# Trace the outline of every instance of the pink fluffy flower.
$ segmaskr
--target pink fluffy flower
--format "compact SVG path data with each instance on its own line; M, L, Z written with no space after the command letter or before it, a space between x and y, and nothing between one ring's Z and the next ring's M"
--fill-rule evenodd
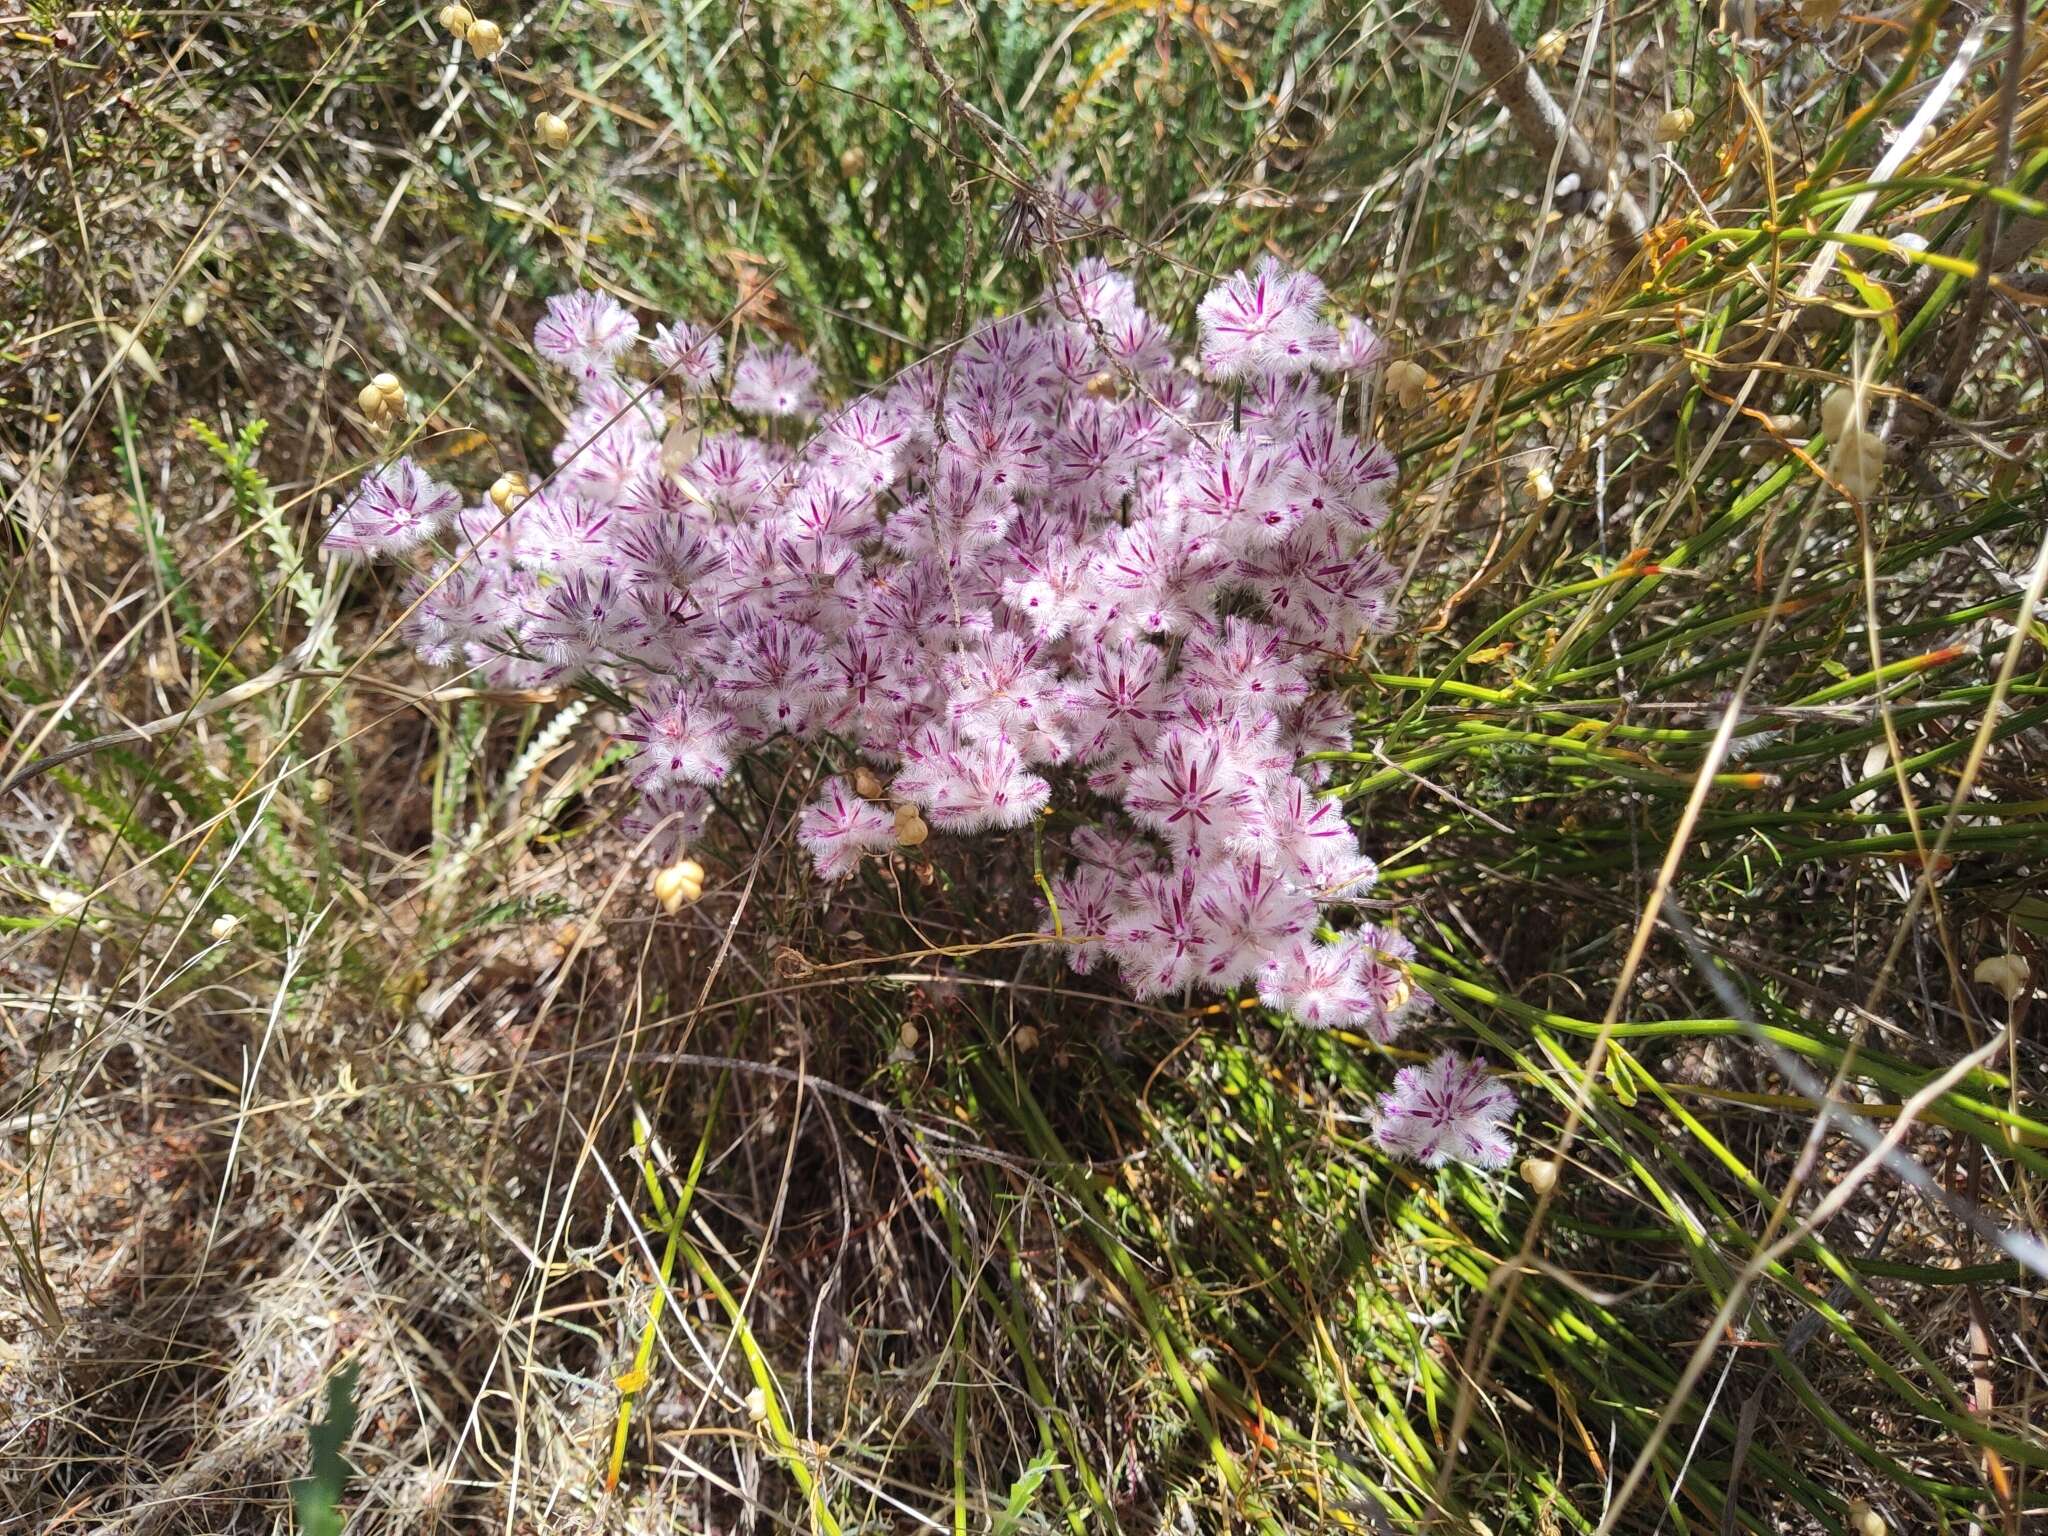
M736 726L730 712L717 703L709 689L685 683L658 685L632 713L620 738L639 747L631 769L634 783L643 790L653 786L680 783L714 785L722 781L731 769Z
M1373 998L1362 973L1364 955L1360 945L1349 936L1328 944L1300 936L1271 954L1256 974L1260 1002L1315 1029L1351 1028L1370 1016Z
M1184 866L1179 870L1141 876L1130 885L1122 920L1113 926L1106 942L1133 993L1142 998L1158 997L1180 991L1197 977L1201 961L1202 933L1195 872Z
M534 347L542 356L582 378L594 380L610 374L621 354L633 345L641 332L638 320L611 295L591 290L581 290L549 299L544 317L536 324L533 335Z
M685 322L670 326L658 326L648 349L666 376L691 393L708 392L716 382L723 358L723 341L714 331Z
M1216 736L1177 727L1161 734L1153 757L1133 772L1123 803L1134 818L1164 836L1178 851L1217 849L1242 832L1256 813L1257 789Z
M1104 954L1106 937L1122 919L1124 908L1123 881L1103 867L1083 864L1049 882L1057 906L1068 965L1077 975L1093 972ZM1052 933L1052 911L1046 910L1041 927L1045 933Z
M864 855L890 847L896 840L891 814L859 796L844 778L834 777L826 781L817 800L802 813L797 832L821 879L836 880L854 873Z
M772 351L750 346L735 367L730 399L734 409L779 417L809 416L815 409L815 387L818 374L817 365L786 344Z
M1227 382L1267 374L1289 374L1305 371L1330 352L1336 338L1320 314L1326 293L1321 282L1309 274L1291 271L1274 257L1266 256L1251 274L1235 272L1203 300L1198 311L1203 336L1201 359L1205 373Z
M1201 879L1196 896L1201 931L1197 945L1199 972L1208 986L1231 988L1254 976L1269 955L1313 929L1316 919L1315 902L1271 867L1255 859L1216 867Z
M1392 1090L1379 1098L1373 1138L1381 1149L1437 1168L1455 1160L1484 1168L1502 1168L1513 1156L1513 1142L1505 1124L1516 1108L1516 1096L1506 1084L1486 1076L1483 1060L1467 1060L1447 1051L1422 1067L1405 1067L1397 1073Z
M405 553L422 545L461 508L461 497L452 488L429 477L409 456L367 474L341 509L323 539L325 549L347 559L366 559Z

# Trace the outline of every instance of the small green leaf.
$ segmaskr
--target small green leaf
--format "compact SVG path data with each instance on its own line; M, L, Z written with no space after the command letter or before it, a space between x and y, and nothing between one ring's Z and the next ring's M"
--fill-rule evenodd
M352 1363L328 1382L326 1417L308 1431L312 1462L311 1475L292 1484L292 1492L303 1536L340 1536L345 1521L338 1504L350 1470L342 1451L354 1430L357 1415L354 1395L360 1364Z

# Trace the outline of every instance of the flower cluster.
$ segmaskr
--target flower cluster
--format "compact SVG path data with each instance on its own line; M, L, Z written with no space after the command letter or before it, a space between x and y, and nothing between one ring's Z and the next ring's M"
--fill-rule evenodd
M1304 1023L1392 1038L1426 1002L1409 982L1401 937L1347 915L1377 876L1337 803L1323 794L1329 755L1350 749L1352 713L1323 677L1390 619L1394 571L1371 546L1396 472L1390 455L1345 429L1337 383L1379 362L1382 349L1363 320L1329 318L1321 282L1270 259L1221 283L1201 304L1199 366L1183 362L1125 274L1092 257L1065 267L1033 314L999 320L842 409L820 407L816 367L794 350L749 348L727 366L718 337L686 324L658 328L648 344L659 386L629 377L641 324L610 296L582 291L551 300L534 347L573 379L578 401L544 486L505 512L502 497L470 507L406 459L371 475L337 517L326 544L343 558L432 551L412 597L411 638L425 657L522 687L593 674L636 700L626 729L639 801L627 829L665 864L701 833L714 789L747 751L782 738L826 744L845 767L800 815L797 832L821 879L846 878L869 856L925 837L1024 828L1057 802L1076 813L1044 917L1077 972L1111 962L1140 998L1246 988Z

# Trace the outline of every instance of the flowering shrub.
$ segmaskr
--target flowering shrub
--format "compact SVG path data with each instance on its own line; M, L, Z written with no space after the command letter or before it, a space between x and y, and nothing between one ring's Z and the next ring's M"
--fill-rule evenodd
M518 687L595 674L637 700L625 729L639 801L626 829L666 864L701 834L714 788L743 753L783 738L826 744L843 766L798 818L798 835L822 880L850 877L866 858L937 832L967 835L1024 828L1057 803L1073 815L1066 866L1045 883L1045 926L1079 973L1109 961L1141 999L1252 987L1262 1002L1307 1024L1393 1039L1427 1002L1408 980L1406 941L1369 922L1335 931L1377 876L1337 803L1321 794L1329 755L1350 749L1352 713L1323 675L1390 622L1394 571L1370 545L1396 471L1391 455L1347 431L1326 385L1375 366L1382 349L1363 320L1327 318L1321 282L1270 259L1221 283L1200 305L1199 371L1184 365L1126 277L1096 258L1066 268L1033 317L999 319L872 395L820 416L815 366L791 349L745 351L726 374L719 338L689 325L658 328L649 348L667 393L626 378L640 323L610 296L585 291L552 299L533 336L539 354L574 377L578 401L546 484L470 506L405 459L370 475L335 520L326 545L343 558L430 552L408 623L421 655ZM1502 1160L1507 1089L1473 1092L1450 1057L1387 1099L1385 1144L1430 1159ZM664 452L674 424L704 431L685 463ZM1408 1129L1416 1104L1436 1116L1429 1136ZM758 418L761 431L711 430L736 415Z

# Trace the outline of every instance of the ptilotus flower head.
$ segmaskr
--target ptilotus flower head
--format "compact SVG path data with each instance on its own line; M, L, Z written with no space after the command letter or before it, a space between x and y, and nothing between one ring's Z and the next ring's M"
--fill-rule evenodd
M723 361L723 342L716 332L686 322L670 326L658 326L649 345L649 352L666 377L692 393L708 392L715 384Z
M799 836L820 877L836 881L856 871L864 855L893 847L898 841L897 826L889 812L861 797L845 778L835 777L825 782L818 798L800 815Z
M1258 375L1299 373L1324 363L1333 355L1337 337L1321 314L1326 295L1322 283L1309 274L1289 270L1276 257L1263 257L1252 273L1235 272L1203 300L1198 310L1203 336L1201 358L1204 371L1216 380L1239 380Z
M814 412L818 366L786 344L770 351L750 346L735 367L730 399L734 409L776 417L808 416Z
M621 355L637 341L640 332L639 321L613 296L595 291L581 290L549 299L544 317L536 324L533 339L536 351L547 360L583 378L594 379L610 374Z
M338 512L322 543L328 551L348 559L366 559L405 553L425 544L461 507L461 497L453 488L428 476L413 459L404 456L388 466L368 474Z
M1506 1084L1487 1075L1482 1060L1469 1060L1447 1051L1421 1067L1404 1067L1397 1073L1392 1090L1378 1100L1373 1139L1383 1150L1438 1168L1454 1160L1484 1168L1504 1167L1512 1158L1514 1144L1505 1124L1516 1109L1516 1096Z

